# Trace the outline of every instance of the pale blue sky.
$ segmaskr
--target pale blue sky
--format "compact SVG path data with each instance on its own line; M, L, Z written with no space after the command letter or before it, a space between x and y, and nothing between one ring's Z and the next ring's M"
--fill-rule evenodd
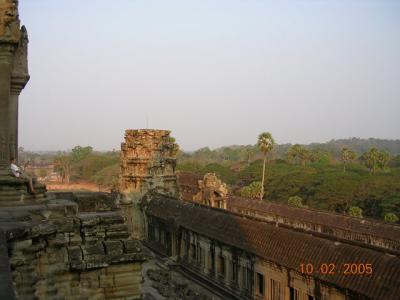
M254 144L259 133L263 131L271 131L278 143L304 143L326 141L332 138L361 137L400 138L400 1L300 1L204 0L200 1L70 0L20 0L20 18L27 27L30 39L29 52L30 81L20 97L20 145L31 150L50 150L69 149L76 145L91 145L100 150L119 148L126 128L146 128L146 113L149 120L149 128L169 129L184 149L191 150L204 146L216 147L233 144Z

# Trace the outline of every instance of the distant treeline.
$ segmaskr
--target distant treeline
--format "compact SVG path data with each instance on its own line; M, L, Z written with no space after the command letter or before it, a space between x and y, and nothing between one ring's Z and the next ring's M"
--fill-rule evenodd
M343 148L347 148L353 150L358 156L372 148L375 148L387 151L389 153L393 156L400 155L400 140L393 140L369 138L370 139L350 138L346 139L332 140L325 143L313 143L306 145L300 145L309 150L318 150L327 153L334 159L340 159L341 152ZM193 161L207 162L208 163L214 162L221 163L225 161L249 161L259 159L263 156L262 155L255 145L234 145L230 146L225 146L212 150L207 147L202 148L196 151L190 153L186 152L181 152L178 158L182 161L189 159ZM277 144L270 155L272 159L285 159L287 151L293 144Z
M326 143L314 143L307 145L275 145L268 155L268 159L264 186L265 190L264 200L293 204L343 213L352 213L375 218L384 218L393 213L395 221L400 214L400 140L368 139L351 138L353 139L332 140ZM229 184L231 193L256 198L260 196L260 187L263 164L263 154L256 145L239 146L235 145L212 150L206 147L193 152L179 152L177 170L191 172L201 175L211 172L215 173L225 182ZM82 180L96 183L104 187L118 189L119 159L119 151L99 152L88 146L84 147L76 146L71 151L52 153L33 153L20 149L20 164L28 161L35 165L53 164L65 182L76 182Z

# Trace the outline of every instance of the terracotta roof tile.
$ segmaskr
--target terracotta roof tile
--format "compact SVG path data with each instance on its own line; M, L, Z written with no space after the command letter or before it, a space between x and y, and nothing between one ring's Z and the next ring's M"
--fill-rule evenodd
M227 200L228 210L235 208L251 209L266 214L271 214L299 221L327 226L333 228L338 228L358 233L367 234L389 239L395 241L400 241L400 226L386 223L375 220L362 218L363 219L317 210L293 207L288 205L281 204L270 202L263 202L256 200L232 196Z

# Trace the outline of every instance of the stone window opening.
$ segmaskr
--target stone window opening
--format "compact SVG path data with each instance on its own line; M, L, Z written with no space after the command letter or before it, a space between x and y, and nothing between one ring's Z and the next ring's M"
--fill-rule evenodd
M242 283L243 287L246 291L250 291L251 289L251 270L247 267L244 266L242 269Z
M198 261L200 265L200 266L204 267L205 265L205 256L204 249L202 247L198 246Z
M262 295L262 297L265 293L265 282L264 275L260 273L257 272L256 275L256 284L257 288L256 291L257 295Z
M291 287L290 288L290 300L300 300L302 299L301 295L301 291L298 289Z
M196 261L196 245L192 243L190 246L190 250L191 258L193 261Z
M161 229L160 232L160 241L161 245L164 245L165 243L165 234L164 230Z
M270 279L270 299L273 300L280 300L281 298L281 284L280 282L273 279Z
M225 277L226 272L225 263L225 259L222 255L220 256L219 257L219 274L224 277Z
M213 265L212 254L211 252L208 252L208 268L210 272L213 271L213 266L212 263Z
M238 282L238 266L236 262L234 261L232 261L232 276L231 278L233 282L237 284Z

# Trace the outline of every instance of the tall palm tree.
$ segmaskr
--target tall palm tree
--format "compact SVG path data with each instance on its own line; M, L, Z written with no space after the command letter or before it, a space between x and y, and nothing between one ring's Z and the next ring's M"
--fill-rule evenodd
M384 171L386 171L386 168L391 158L390 155L390 153L384 150L380 150L378 154L377 163L379 167L380 168Z
M264 155L263 163L263 167L262 178L261 187L260 200L262 200L263 199L264 191L265 171L267 156L268 153L273 149L275 142L273 138L271 133L267 132L264 132L259 135L257 145Z
M347 148L342 148L341 155L341 159L343 162L343 172L346 172L346 164L349 162L354 160L356 155L355 155L354 151L351 150Z
M369 170L370 174L370 175L374 174L377 166L378 165L379 153L378 149L374 148L371 148L361 156L361 160Z

